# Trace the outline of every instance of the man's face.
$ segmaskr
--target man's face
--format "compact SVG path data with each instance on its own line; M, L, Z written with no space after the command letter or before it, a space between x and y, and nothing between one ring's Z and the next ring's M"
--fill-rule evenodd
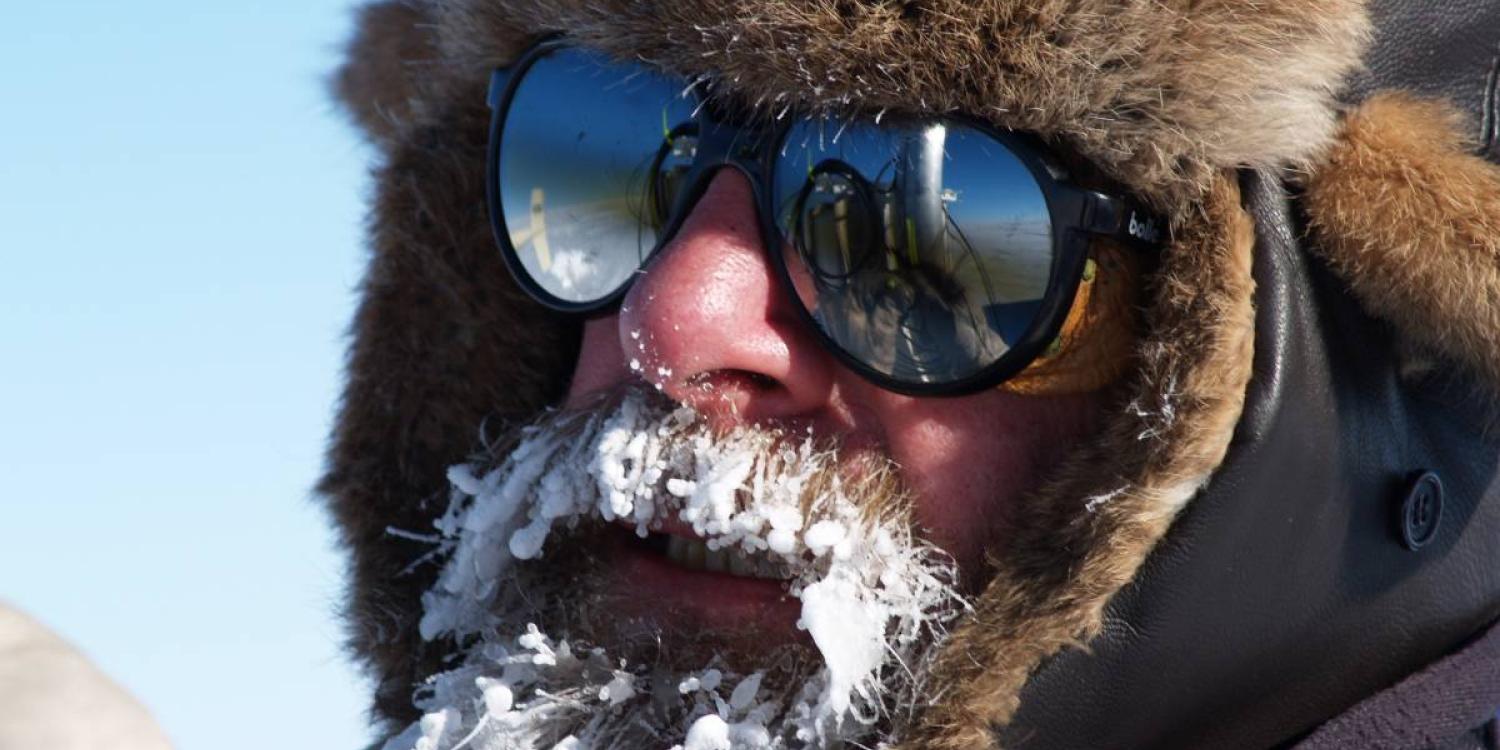
M879 388L842 366L797 313L764 253L748 182L729 168L717 174L681 229L638 276L617 313L586 323L578 366L565 402L570 406L584 405L592 395L624 383L645 381L719 426L750 424L788 428L839 441L846 455L874 452L894 462L915 496L915 520L929 540L953 556L971 587L983 579L985 548L1004 544L1005 528L1025 493L1038 483L1046 470L1092 429L1098 410L1098 394L1022 395L999 388L964 397L909 397ZM620 583L621 587L663 592L675 607L738 613L728 605L741 590L731 586L710 608L691 596L672 597L671 591L687 591L695 576L680 569L652 568L653 573Z
M799 316L765 256L747 181L727 168L715 175L678 232L639 274L616 313L587 322L577 368L561 412L513 435L482 473L454 470L455 501L439 525L450 555L439 583L425 599L424 637L452 634L467 648L462 667L437 677L421 704L431 718L402 737L447 749L471 733L487 747L549 746L571 734L618 747L833 746L846 740L874 741L899 728L898 708L921 700L928 658L985 577L985 551L1004 544L1008 520L1025 511L1018 503L1091 428L1099 408L1096 394L1025 396L1000 388L961 398L914 398L883 390L844 368Z

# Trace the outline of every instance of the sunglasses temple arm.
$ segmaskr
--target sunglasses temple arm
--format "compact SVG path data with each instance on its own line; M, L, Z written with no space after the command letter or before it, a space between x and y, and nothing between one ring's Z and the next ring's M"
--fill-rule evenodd
M1166 241L1166 229L1163 221L1134 202L1126 199L1095 192L1088 190L1083 219L1083 228L1090 233L1107 237L1145 248L1160 247Z

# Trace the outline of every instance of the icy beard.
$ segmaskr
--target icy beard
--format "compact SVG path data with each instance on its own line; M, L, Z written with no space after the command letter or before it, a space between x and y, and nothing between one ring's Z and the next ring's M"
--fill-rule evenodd
M440 578L423 599L422 638L455 643L454 668L430 678L414 696L424 717L385 745L386 750L506 750L526 748L718 749L874 746L893 742L929 698L924 688L930 657L952 621L969 607L957 589L952 559L914 533L909 500L892 466L873 460L849 461L805 435L743 427L718 435L690 410L674 406L654 393L631 390L586 411L556 412L520 430L479 463L451 468L452 494L447 512L436 521ZM621 593L606 585L611 557L596 552L625 525L645 540L654 524L668 517L694 530L718 561L739 573L782 578L788 595L799 600L804 643L770 634L750 621L736 632L661 625L621 614Z

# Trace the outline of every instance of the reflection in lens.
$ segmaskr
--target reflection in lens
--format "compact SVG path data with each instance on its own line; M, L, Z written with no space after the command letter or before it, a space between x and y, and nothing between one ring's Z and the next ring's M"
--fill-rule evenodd
M957 123L926 121L883 125L807 122L793 126L779 155L774 180L776 215L789 268L807 281L797 283L801 300L827 335L855 359L896 380L914 384L950 383L972 376L993 363L1029 332L1042 304L1052 271L1053 245L1050 216L1038 183L1024 164L1003 144L981 131Z
M697 124L687 124L674 129L659 147L659 152L650 171L652 176L651 213L654 231L659 232L665 227L669 214L685 184L697 154L699 140Z
M601 55L578 49L561 49L534 63L524 75L510 104L499 142L499 183L504 223L522 266L541 289L564 302L583 303L603 299L623 286L654 246L663 209L656 205L668 184L650 179L652 163L662 159L677 179L692 157L669 136L692 117L695 101L684 96L681 84L637 66L613 63Z
M830 160L816 167L803 186L793 209L798 234L795 246L802 253L801 260L817 279L826 284L835 285L860 271L875 254L870 251L874 244L872 230L878 219L866 182L855 170L840 162Z

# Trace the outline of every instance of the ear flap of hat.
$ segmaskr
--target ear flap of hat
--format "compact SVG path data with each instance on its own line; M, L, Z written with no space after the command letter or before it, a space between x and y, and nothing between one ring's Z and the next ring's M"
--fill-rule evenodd
M358 12L357 30L347 47L346 58L331 80L332 92L371 140L382 145L387 144L420 116L425 71L433 66L438 56L435 27L430 18L430 9L426 4L412 0L387 0L363 6Z
M1102 632L1106 604L1130 582L1175 519L1220 466L1238 425L1252 372L1255 331L1253 256L1256 238L1251 217L1243 208L1234 172L1220 173L1201 208L1174 221L1171 243L1164 247L1143 318L1135 372L1120 388L1120 408L1110 410L1096 440L1071 455L1048 482L1025 500L1026 508L1007 529L1006 543L989 549L994 577L974 604L974 612L952 632L933 664L933 684L944 686L941 697L926 708L902 750L988 750L994 747L993 729L1012 720L1026 682L1043 661L1066 648L1081 646Z
M1393 324L1409 351L1429 352L1470 370L1500 394L1500 166L1475 155L1477 149L1463 136L1464 118L1448 104L1390 92L1372 98L1346 116L1339 139L1307 185L1305 204L1317 249L1370 313Z

